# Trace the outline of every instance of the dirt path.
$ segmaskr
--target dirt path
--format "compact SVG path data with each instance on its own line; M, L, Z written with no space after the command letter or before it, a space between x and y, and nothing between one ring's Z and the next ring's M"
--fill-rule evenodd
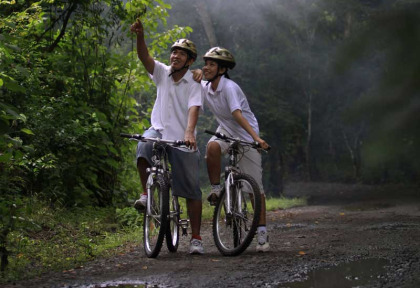
M126 254L110 259L100 259L81 268L53 275L47 275L7 287L292 287L420 287L420 204L419 191L414 189L403 189L399 187L375 188L360 186L314 184L288 186L285 193L290 196L308 196L310 206L275 211L268 213L271 251L262 255L255 252L255 242L248 250L238 257L222 257L214 245L210 231L211 223L203 223L206 255L200 256L191 256L187 254L187 239L182 237L179 252L172 254L163 249L158 259L148 259L144 255L141 247L132 247Z

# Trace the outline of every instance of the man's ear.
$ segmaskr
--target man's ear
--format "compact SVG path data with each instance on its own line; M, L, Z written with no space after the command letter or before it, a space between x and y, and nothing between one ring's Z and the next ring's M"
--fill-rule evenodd
M189 58L187 62L188 66L192 66L192 64L196 61L192 58Z

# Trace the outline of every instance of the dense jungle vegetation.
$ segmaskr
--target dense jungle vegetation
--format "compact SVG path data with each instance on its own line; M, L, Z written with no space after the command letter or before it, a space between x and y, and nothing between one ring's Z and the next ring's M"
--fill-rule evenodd
M40 223L35 216L44 211L59 211L60 215L80 215L87 210L97 226L86 228L94 234L115 231L116 227L102 227L100 223L110 216L117 225L128 227L137 221L137 215L131 210L125 210L139 194L139 182L134 163L135 144L119 138L119 132L140 133L149 126L149 118L156 90L135 54L135 41L129 31L130 24L139 16L145 25L150 54L167 63L169 47L176 39L187 37L195 42L201 56L212 46L224 46L234 54L238 64L229 76L243 88L259 121L262 137L274 148L263 158L266 192L273 197L281 196L283 184L288 181L311 181L377 184L390 183L418 184L420 164L418 127L420 123L420 1L388 0L253 0L247 1L205 0L101 0L0 0L0 251L2 272L7 271L9 262L24 259L24 247L45 231L56 230L59 238L62 222ZM203 112L199 122L199 144L203 155L208 137L202 131L215 128L216 124L209 112ZM88 237L82 239L88 255L92 253ZM208 182L203 168L202 185L205 191ZM200 56L193 68L201 68L203 63Z

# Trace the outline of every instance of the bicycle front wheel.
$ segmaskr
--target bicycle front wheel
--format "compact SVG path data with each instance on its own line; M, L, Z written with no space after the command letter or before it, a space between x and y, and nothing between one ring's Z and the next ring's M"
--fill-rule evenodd
M166 231L167 227L167 221L169 209L169 186L161 175L157 175L153 182L153 184L148 191L148 196L150 199L150 206L148 205L144 214L144 225L143 229L144 235L144 247L145 253L149 258L153 258L157 257L161 249Z
M169 221L166 234L166 239L167 247L170 252L176 252L178 248L179 242L179 226L180 212L180 208L177 196L172 195L171 197L169 213Z
M260 217L261 207L261 194L258 186L255 180L250 176L246 174L238 174L234 176L234 183L230 188L231 200L231 213L227 213L227 198L226 191L222 192L221 196L215 208L213 219L213 235L216 246L221 253L226 256L235 256L240 254L245 251L252 241L256 231Z

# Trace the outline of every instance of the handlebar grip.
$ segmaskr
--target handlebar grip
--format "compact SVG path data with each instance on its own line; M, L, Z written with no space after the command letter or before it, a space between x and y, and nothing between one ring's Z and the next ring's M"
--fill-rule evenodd
M208 130L205 130L205 133L212 135L216 135L216 133L212 131Z
M176 140L175 143L176 146L182 146L182 145L186 146L186 142L182 140Z
M215 137L225 140L231 139L224 134L219 132L215 132L207 130L205 130L205 132L211 135L217 136Z
M124 133L120 133L120 136L126 138L132 138L132 135L130 134Z
M269 144L268 147L265 149L263 149L259 143L255 141L254 143L253 141L253 147L257 149L261 149L268 152L270 149L271 151L271 147Z
M126 138L134 139L138 139L141 140L142 136L139 134L134 134L120 133L120 136Z

